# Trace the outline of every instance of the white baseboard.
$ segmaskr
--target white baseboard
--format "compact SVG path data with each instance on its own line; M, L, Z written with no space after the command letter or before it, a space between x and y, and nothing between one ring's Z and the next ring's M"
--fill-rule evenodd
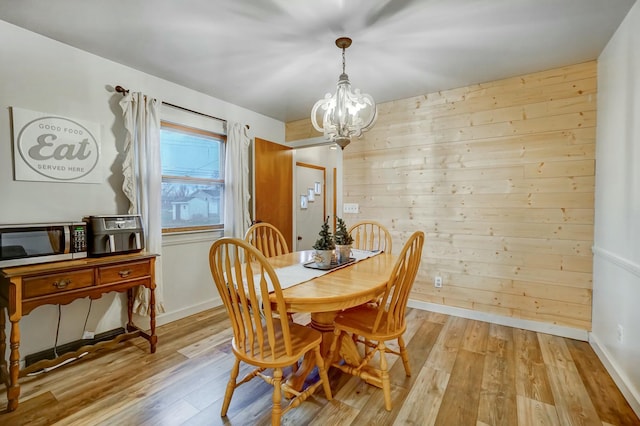
M217 298L213 298L198 304L192 305L185 308L179 310L166 313L158 314L156 318L156 323L158 326L162 325L196 314L205 310L213 308L222 305L221 299Z
M640 391L632 386L628 377L618 366L615 360L607 350L606 348L593 333L589 333L589 342L594 351L616 384L619 389L638 417L640 417Z
M507 326L569 338L585 341L589 340L588 331L565 326L561 326L535 321L509 317L461 308L413 300L408 300L408 306L414 308L446 314L455 316Z
M412 300L408 300L409 307L482 321L549 334L585 341L590 341L588 331L579 329L534 321L508 317L460 308L420 301ZM222 301L218 298L214 298L195 305L190 306L177 311L167 313L159 314L156 319L158 325L166 324L203 311L209 309L222 305Z

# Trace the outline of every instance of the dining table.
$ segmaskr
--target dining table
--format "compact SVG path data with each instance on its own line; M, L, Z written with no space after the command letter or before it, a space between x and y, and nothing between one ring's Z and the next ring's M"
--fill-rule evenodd
M328 369L331 361L327 359L333 338L333 323L336 316L340 311L372 301L383 293L397 259L393 254L352 250L353 256L347 264L335 265L335 269L320 271L321 275L306 279L302 268L314 269L314 250L305 250L268 258L269 263L273 266L281 284L283 296L288 313L310 313L311 319L309 326L322 333L321 351ZM293 377L289 381L289 385L300 390L306 377L314 367L314 356L305 358ZM299 274L294 279L289 276ZM275 303L275 296L271 301Z

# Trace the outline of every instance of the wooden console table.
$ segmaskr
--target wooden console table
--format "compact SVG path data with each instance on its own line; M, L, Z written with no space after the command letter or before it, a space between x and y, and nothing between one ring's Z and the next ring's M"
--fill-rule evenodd
M86 352L92 352L140 335L150 342L150 352L155 354L157 339L155 332L155 254L137 253L96 258L90 258L0 269L0 371L0 378L7 387L8 411L14 411L18 406L20 391L18 379L28 374L57 364ZM100 298L104 294L112 291L121 292L127 291L128 301L128 322L126 328L127 333L118 336L110 342L101 342L92 346L85 346L73 353L64 354L55 360L42 360L22 370L19 365L20 357L19 351L20 337L19 322L22 316L29 314L36 307L48 304L68 304L77 299L88 297L92 299ZM148 334L133 324L132 315L134 296L134 288L141 285L150 289L150 330ZM5 308L11 323L9 369L5 356L6 347L5 318Z

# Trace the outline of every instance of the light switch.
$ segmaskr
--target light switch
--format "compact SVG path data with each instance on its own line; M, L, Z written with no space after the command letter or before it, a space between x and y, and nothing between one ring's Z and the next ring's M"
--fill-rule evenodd
M359 213L359 204L355 203L344 203L343 206L343 213L348 213L355 214Z

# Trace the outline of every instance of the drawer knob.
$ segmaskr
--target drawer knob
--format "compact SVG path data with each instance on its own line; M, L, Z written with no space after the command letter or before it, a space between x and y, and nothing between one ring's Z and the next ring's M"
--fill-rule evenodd
M62 279L58 281L54 281L53 286L59 289L63 289L67 287L71 282L71 280L69 279Z
M127 270L123 270L119 271L119 273L120 277L124 278L129 276L131 273L132 272L131 269L125 269Z

